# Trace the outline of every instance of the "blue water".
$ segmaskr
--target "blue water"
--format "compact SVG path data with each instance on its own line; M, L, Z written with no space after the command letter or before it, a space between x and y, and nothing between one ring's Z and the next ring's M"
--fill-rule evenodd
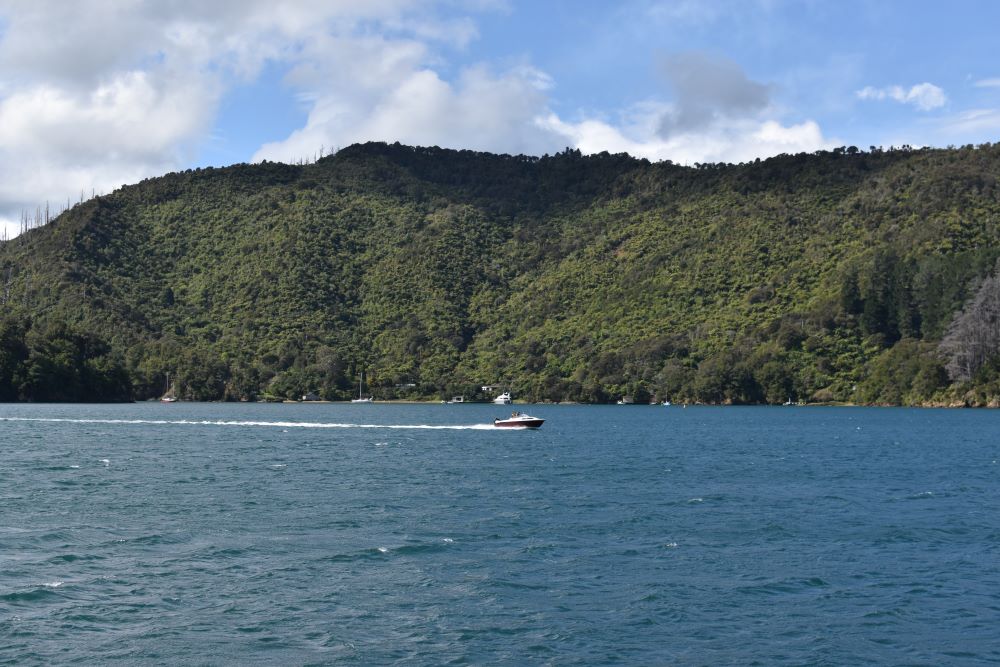
M112 406L0 405L0 664L440 664L931 665L1000 663L1000 411L879 409L529 406L526 411L548 419L540 431L496 430L483 426L503 408L477 405L242 405L177 403Z

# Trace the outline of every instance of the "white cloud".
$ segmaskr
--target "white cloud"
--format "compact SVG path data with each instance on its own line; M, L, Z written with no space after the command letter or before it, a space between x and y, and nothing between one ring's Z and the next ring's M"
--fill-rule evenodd
M123 72L88 91L77 92L44 84L22 89L0 100L0 144L5 150L22 155L29 153L54 157L64 153L72 154L78 162L93 164L108 156L130 155L141 161L166 155L175 150L178 138L190 136L207 126L207 109L216 95L204 82L193 85L191 81L140 71Z
M768 86L750 81L735 62L698 53L680 54L664 60L664 69L678 95L675 104L650 101L628 110L615 122L583 114L576 120L563 119L551 109L549 96L556 89L549 75L525 64L497 73L482 65L463 69L453 82L445 80L428 63L428 52L417 42L388 42L382 38L367 37L363 39L324 39L310 45L311 55L289 77L310 105L307 123L285 139L262 146L252 159L288 161L314 155L320 146L340 146L371 140L515 153L541 154L572 146L585 153L622 152L655 160L670 159L680 163L735 161L828 148L839 145L825 137L815 121L784 125L771 117ZM353 67L342 66L349 59Z
M185 80L162 79L148 72L127 72L89 91L77 91L41 84L19 90L0 101L0 201L7 204L4 217L13 219L18 208L31 210L48 200L54 207L65 203L68 196L76 200L79 192L108 191L124 183L133 182L152 173L161 173L177 166L183 159L184 141L207 128L210 118L204 100L214 94Z
M39 203L77 199L79 191L110 191L120 185L189 165L198 146L208 138L224 92L240 81L254 80L268 60L301 60L313 42L383 21L385 31L402 31L416 4L415 0L297 0L276 4L268 0L178 0L169 3L109 0L79 0L68 4L60 0L0 1L0 195L0 220L16 220L21 209L34 210ZM474 36L473 26L466 20L438 21L421 5L418 29L410 29L424 38L461 46ZM392 45L405 50L406 40L398 37ZM348 56L339 65L348 69L353 65Z
M312 105L306 125L284 140L265 144L252 159L291 160L314 154L319 146L340 146L371 140L516 153L538 153L563 148L558 137L537 127L534 119L547 112L546 90L552 83L544 73L524 65L498 74L483 66L465 68L454 82L445 81L432 69L422 66L417 53L399 53L387 58L387 48L367 49L347 46L361 80L352 81L353 75L311 70L309 76L324 81L321 87L315 82L308 95Z
M840 143L824 137L817 123L810 121L785 126L774 120L742 119L716 123L708 127L664 137L659 133L659 122L664 110L661 105L649 104L638 108L632 118L618 127L603 121L585 120L576 123L563 121L553 114L538 120L541 125L565 137L568 143L577 147L584 153L607 151L613 153L623 152L656 161L668 159L681 164L728 162L740 162L787 153L791 154L833 148Z
M806 120L798 123L784 124L778 120L779 114L771 102L772 86L751 80L737 63L720 56L698 52L672 54L662 60L661 67L675 96L671 104L650 101L632 108L615 125L604 120L582 119L577 122L567 122L551 114L540 121L541 125L561 134L584 152L624 152L654 160L669 159L679 163L710 162L739 162L786 153L809 152L838 145L835 141L825 138L816 121Z
M941 88L930 83L924 82L907 89L897 85L880 88L869 86L855 92L858 98L864 100L884 100L889 99L906 104L911 104L921 111L927 111L942 107L947 103L947 97Z
M961 112L953 117L946 120L945 128L950 134L969 135L978 135L984 133L994 135L1000 131L1000 109L974 109Z

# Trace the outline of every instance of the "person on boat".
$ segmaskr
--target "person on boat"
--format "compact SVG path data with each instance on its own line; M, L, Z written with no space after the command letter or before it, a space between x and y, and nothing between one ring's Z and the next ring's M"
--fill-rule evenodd
M512 412L511 417L517 417L519 413L517 411L513 411L515 412Z

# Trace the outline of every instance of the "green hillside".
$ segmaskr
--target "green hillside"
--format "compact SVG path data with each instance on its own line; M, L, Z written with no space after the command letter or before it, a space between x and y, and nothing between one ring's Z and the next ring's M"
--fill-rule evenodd
M1000 334L982 333L1000 319L987 298L1000 250L1000 146L859 152L855 148L774 158L749 164L680 166L606 154L583 156L575 151L540 158L374 144L355 145L309 165L258 164L168 174L77 205L49 223L0 246L3 319L0 323L0 400L78 400L160 396L168 384L183 398L231 400L297 396L312 391L327 399L348 398L363 369L377 398L473 397L483 384L509 386L522 399L606 401L622 397L718 402L846 401L868 403L992 404L1000 398Z

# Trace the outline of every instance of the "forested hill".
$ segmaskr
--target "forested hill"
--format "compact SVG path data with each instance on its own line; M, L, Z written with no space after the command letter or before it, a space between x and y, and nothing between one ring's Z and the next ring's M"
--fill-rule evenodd
M168 386L181 398L231 400L316 394L329 399L349 398L363 369L376 398L474 397L482 384L510 388L518 399L605 402L623 396L709 402L849 401L863 403L991 404L1000 398L1000 186L1000 146L859 151L853 148L767 159L750 164L681 166L606 154L583 156L576 151L538 158L371 143L356 145L307 165L259 164L167 174L76 205L48 224L0 245L0 400L99 400L161 396Z

